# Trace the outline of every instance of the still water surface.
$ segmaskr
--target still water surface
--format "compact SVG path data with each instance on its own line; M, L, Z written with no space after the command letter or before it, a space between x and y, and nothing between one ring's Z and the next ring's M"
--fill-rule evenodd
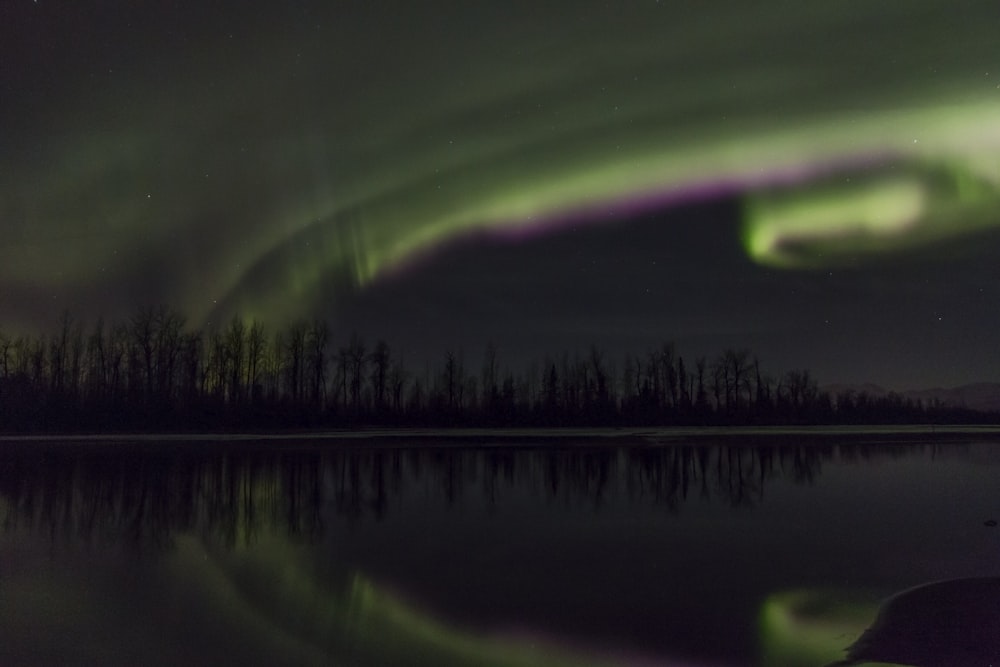
M529 443L517 439L334 441L0 442L0 665L79 664L590 665L820 665L837 658L872 620L881 597L930 580L1000 575L1000 529L986 524L1000 515L1000 443L970 436L947 442L879 442L835 436L805 440L788 436L655 441L568 439Z

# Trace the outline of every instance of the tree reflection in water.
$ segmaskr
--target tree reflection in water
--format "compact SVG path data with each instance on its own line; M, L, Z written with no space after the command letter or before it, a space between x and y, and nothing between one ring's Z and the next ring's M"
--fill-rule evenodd
M844 647L871 622L876 596L855 601L854 588L864 582L891 590L929 578L925 570L956 568L976 577L993 555L979 533L956 531L954 482L959 471L971 492L958 503L968 515L993 488L993 446L849 443L831 437L792 442L786 438L704 437L680 443L549 439L543 447L514 439L466 445L455 440L382 440L359 443L320 440L112 442L7 441L0 455L0 552L6 608L0 604L0 663L67 662L89 641L91 664L155 664L235 660L238 653L245 664L273 664L279 656L297 664L328 664L332 655L345 664L467 664L537 666L633 663L612 650L648 651L666 664L748 663L759 647L762 665L819 665L842 656ZM984 457L984 467L937 467L937 456ZM886 558L873 553L866 540L885 535L891 525ZM866 465L907 457L889 476ZM951 536L926 548L920 540L928 530ZM933 485L940 475L949 507L936 514L942 491ZM898 554L915 554L909 570L900 571ZM908 498L872 511L879 497ZM913 488L928 489L927 499L908 497ZM845 528L857 534L842 545Z
M115 443L99 448L46 447L39 451L23 449L3 454L0 476L4 529L46 534L53 539L126 542L140 547L165 548L176 533L193 533L212 543L231 546L253 544L263 531L284 534L293 540L314 541L323 534L326 511L352 519L381 520L410 489L426 489L451 507L471 493L478 493L491 505L513 492L600 509L609 496L647 503L678 513L692 497L747 509L763 500L768 483L779 478L799 484L814 484L826 462L894 458L925 453L935 445L840 445L762 446L706 444L618 447L577 446L537 447L505 446L479 447L301 446L295 443L238 451L209 443L199 449L191 445L169 452L169 443L154 451Z

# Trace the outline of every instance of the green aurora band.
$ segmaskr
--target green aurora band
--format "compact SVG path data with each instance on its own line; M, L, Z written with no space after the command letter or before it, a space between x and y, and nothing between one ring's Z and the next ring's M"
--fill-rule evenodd
M1000 225L1000 7L993 1L906 0L803 3L717 1L693 3L584 3L571 16L554 3L519 3L489 10L448 2L431 15L415 5L327 10L299 26L243 17L232 37L202 38L155 61L123 65L124 72L67 88L61 112L24 121L34 144L0 155L0 216L9 240L0 247L0 288L46 298L100 296L109 308L131 308L134 288L182 308L198 326L238 313L267 320L300 316L319 300L363 286L467 234L527 235L565 224L626 221L634 213L723 196L744 196L744 246L755 262L785 269L819 268L981 232ZM7 317L27 317L12 304Z
M829 664L844 657L846 648L856 640L872 622L878 610L878 597L869 594L840 590L799 589L776 593L768 597L762 606L759 618L761 652L760 667L806 667Z

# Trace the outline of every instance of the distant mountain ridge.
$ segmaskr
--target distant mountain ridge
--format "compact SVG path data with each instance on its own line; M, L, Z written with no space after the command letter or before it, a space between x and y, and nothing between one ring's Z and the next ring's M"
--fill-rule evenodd
M821 391L828 392L834 399L838 394L848 391L858 394L865 393L871 396L884 396L890 393L895 393L909 399L922 401L926 406L938 402L943 405L951 407L962 407L983 411L1000 411L1000 383L992 382L977 382L950 388L937 387L926 389L899 391L894 392L872 383L852 384L833 384L820 387Z

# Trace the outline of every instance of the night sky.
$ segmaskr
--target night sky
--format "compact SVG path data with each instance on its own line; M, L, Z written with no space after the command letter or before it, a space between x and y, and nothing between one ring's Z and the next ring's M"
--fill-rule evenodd
M1000 379L1000 4L993 0L756 0L326 2L5 0L0 6L0 328L9 331L50 329L65 308L83 318L121 317L143 304L170 304L185 313L192 327L222 326L236 313L277 328L296 318L328 317L337 336L383 337L415 363L458 347L475 367L486 341L494 341L504 363L600 344L613 358L672 340L685 358L748 346L772 372L809 367L822 383L870 381L901 389Z

